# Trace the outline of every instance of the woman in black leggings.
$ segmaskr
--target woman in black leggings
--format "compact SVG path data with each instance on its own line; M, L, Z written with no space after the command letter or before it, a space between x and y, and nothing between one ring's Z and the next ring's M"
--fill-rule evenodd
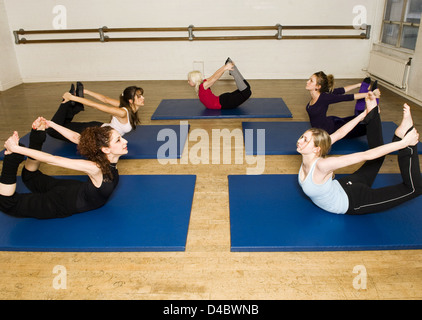
M127 141L120 136L117 131L109 127L89 127L82 132L78 146L79 152L89 160L76 160L56 156L40 151L47 135L45 131L46 126L45 119L39 117L33 124L33 128L30 134L29 148L20 145L17 131L5 142L5 155L0 180L0 210L9 215L17 217L29 217L41 219L62 218L75 214L96 209L104 205L109 199L118 184L119 176L116 165L121 155L127 154ZM67 179L60 179L43 174L39 169L41 162L70 169L81 171L88 175L86 181ZM16 177L19 165L24 160L24 156L28 156L22 171L22 179L24 183L31 192L23 194L16 192Z
M110 126L117 131L121 136L135 129L140 122L138 115L138 111L140 107L144 106L144 102L143 89L135 86L131 86L126 88L117 100L95 92L85 89L82 83L78 82L76 91L73 83L70 90L63 95L63 100L58 109L50 121L65 127L77 133L81 133L85 128L95 126ZM105 113L111 115L111 119L109 123L105 123L96 121L84 122L77 122L73 121L74 116L84 109L84 105L88 106ZM47 133L54 138L78 144L78 141L68 139L52 128L48 128ZM89 99L85 98L85 94L89 95L101 102L96 102Z
M330 135L322 129L311 129L305 132L297 143L297 150L302 156L302 164L299 174L298 180L305 194L309 196L314 203L321 208L331 213L356 215L372 213L386 210L421 195L422 189L422 183L417 146L420 136L414 128L409 106L405 104L403 110L403 118L402 122L395 132L392 143L383 144L381 121L375 95L371 91L366 101L367 109L360 115ZM332 144L346 136L361 120L367 123L367 135L370 150L337 157L326 157ZM398 161L403 183L373 190L372 185L383 163L385 155L398 151ZM364 162L361 168L354 173L334 181L334 170Z
M248 100L252 94L250 85L243 77L231 59L229 57L226 61L225 65L218 69L212 76L207 79L205 79L200 71L193 71L188 74L188 84L192 87L194 87L202 104L208 109L234 109L238 107ZM227 70L233 76L238 90L224 93L218 96L211 91L211 87L217 82Z

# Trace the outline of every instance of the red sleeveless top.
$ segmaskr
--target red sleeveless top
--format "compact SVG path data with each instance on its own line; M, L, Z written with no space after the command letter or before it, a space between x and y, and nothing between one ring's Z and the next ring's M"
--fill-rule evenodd
M221 105L219 99L219 97L213 94L210 88L209 88L205 90L203 84L204 83L202 83L199 88L198 96L200 100L204 105L206 108L211 109L221 109ZM205 79L204 82L206 81Z

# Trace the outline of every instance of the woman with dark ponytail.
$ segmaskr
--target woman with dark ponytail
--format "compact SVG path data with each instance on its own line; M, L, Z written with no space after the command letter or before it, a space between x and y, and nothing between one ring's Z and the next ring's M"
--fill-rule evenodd
M310 94L311 99L306 108L306 110L309 116L311 127L323 129L324 130L331 134L340 128L345 124L360 114L365 108L359 110L355 109L355 115L343 118L332 116L327 116L328 107L332 104L347 101L351 101L356 100L363 101L363 106L366 106L364 101L368 96L368 90L371 82L370 78L366 78L363 82L353 85L347 86L343 88L334 88L334 79L333 75L327 75L321 71L312 75L307 82L306 89ZM362 124L358 124L345 138L353 138L366 135L366 126ZM374 83L371 88L375 96L378 98L380 97L380 91L376 88L376 84ZM348 92L358 88L361 88L363 92L352 94L347 94Z
M144 105L143 89L139 87L133 86L127 87L120 96L118 100L106 96L83 88L83 83L77 82L77 86L72 85L70 91L63 94L63 100L57 111L51 120L53 123L69 129L74 132L81 133L85 128L95 126L110 126L122 135L136 129L136 127L140 122L138 115L139 108ZM112 117L110 123L104 123L96 121L86 122L73 122L73 117L79 112L84 110L84 105L88 106L111 115ZM53 137L62 140L69 141L69 138L62 135L52 128L48 128L47 133ZM85 98L85 94L93 97L102 103L95 102ZM76 140L70 140L71 142L78 143Z
M119 175L116 166L120 156L127 154L127 141L115 130L109 126L101 127L89 127L81 133L78 147L79 153L89 160L70 159L49 154L41 151L46 135L45 129L49 126L44 118L39 118L34 121L30 135L29 148L25 147L19 143L19 137L17 131L3 144L6 150L0 180L0 210L9 215L22 218L27 217L42 219L61 218L96 209L101 207L108 201L119 182ZM89 177L84 181L72 179L55 178L44 174L39 170L41 162L83 172ZM27 156L22 172L22 181L32 193L16 193L16 176L20 164Z

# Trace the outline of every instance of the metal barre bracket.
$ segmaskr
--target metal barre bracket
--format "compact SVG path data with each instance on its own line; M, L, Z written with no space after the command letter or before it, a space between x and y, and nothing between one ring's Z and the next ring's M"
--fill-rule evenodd
M276 25L276 26L278 29L276 36L278 40L281 40L282 38L282 30L283 26L279 24Z
M194 39L193 30L194 26L193 25L189 25L188 28L188 33L189 41L193 41Z
M19 33L20 32L24 32L24 29L20 29L17 31L13 31L14 36L15 40L15 44L20 44ZM25 41L26 39L24 38L21 40Z
M100 42L104 42L108 39L110 38L107 36L105 36L104 32L107 32L108 28L105 26L101 27L103 28L99 28Z
M366 31L365 36L366 34L366 39L370 39L371 31L371 25L366 25Z

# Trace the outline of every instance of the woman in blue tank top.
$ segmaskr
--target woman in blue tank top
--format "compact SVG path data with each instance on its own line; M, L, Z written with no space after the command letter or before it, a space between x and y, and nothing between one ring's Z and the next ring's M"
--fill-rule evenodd
M370 91L366 103L366 110L355 118L330 135L324 130L314 128L307 131L301 136L297 143L297 150L303 157L298 179L303 190L317 206L331 213L344 214L366 214L386 210L421 195L422 183L417 146L419 139L419 135L414 127L409 105L405 104L403 110L403 119L400 125L396 130L392 142L384 145L380 116L375 95ZM369 150L337 157L326 157L333 144L343 138L361 121L366 122ZM386 154L398 151L398 161L403 181L401 184L377 189L373 189L372 185L382 165ZM365 162L356 172L338 180L334 180L334 171L352 165Z

